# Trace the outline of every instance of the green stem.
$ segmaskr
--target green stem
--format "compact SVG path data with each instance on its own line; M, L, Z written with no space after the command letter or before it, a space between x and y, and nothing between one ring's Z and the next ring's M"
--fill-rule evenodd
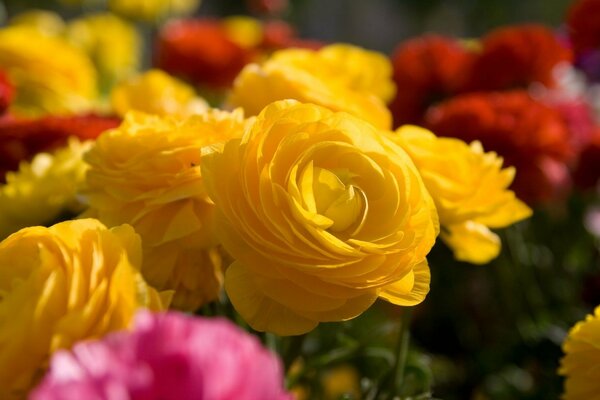
M400 325L399 332L396 344L396 352L395 350L396 357L392 373L392 377L393 381L392 386L394 395L400 395L401 393L404 382L404 375L408 351L410 334L409 328L411 317L411 308L404 308L400 321Z

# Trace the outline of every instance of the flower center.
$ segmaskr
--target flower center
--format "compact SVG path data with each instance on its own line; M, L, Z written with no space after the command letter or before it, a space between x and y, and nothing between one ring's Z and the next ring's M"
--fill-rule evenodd
M316 208L318 213L332 220L334 224L328 229L333 232L340 232L346 230L354 224L358 224L362 221L366 203L362 191L357 187L349 183L351 178L350 174L346 171L336 171L336 173L326 169L315 167L313 179L313 191Z

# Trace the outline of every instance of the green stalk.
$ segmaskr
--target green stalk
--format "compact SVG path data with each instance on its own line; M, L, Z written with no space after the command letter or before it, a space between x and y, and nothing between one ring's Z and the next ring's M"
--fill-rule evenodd
M400 395L404 384L404 375L408 353L410 333L409 328L411 317L411 308L404 308L400 321L399 333L397 339L395 352L396 356L395 362L392 371L392 377L393 381L392 383L393 395Z

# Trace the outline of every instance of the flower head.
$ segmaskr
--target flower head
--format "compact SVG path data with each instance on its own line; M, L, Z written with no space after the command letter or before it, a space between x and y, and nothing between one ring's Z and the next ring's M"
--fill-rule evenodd
M92 63L86 55L60 38L47 36L32 28L16 26L0 29L0 68L6 72L16 89L16 95L11 107L14 113L23 115L64 114L81 112L89 110L96 95L96 72Z
M134 110L152 114L165 115L173 114L184 116L202 112L208 110L208 104L202 98L198 97L192 87L160 70L151 70L143 74L123 82L114 89L111 94L111 100L112 106L116 113L123 116L129 111Z
M66 36L69 42L86 53L94 63L100 76L103 88L109 87L116 82L131 75L137 70L140 60L141 38L133 25L122 19L110 13L88 14L69 23L66 30Z
M291 99L320 105L336 111L344 111L364 119L379 128L386 129L391 127L391 116L385 105L385 101L390 100L394 93L394 86L391 80L391 65L383 55L348 45L337 44L324 47L317 51L305 49L289 49L277 51L263 65L251 64L245 67L236 79L230 99L231 104L242 107L249 114L256 115L268 104L276 100Z
M244 332L227 320L192 317L177 313L155 314L139 312L132 331L113 333L101 340L84 342L76 345L71 352L64 351L57 353L52 359L49 373L32 395L31 400L85 399L112 400L111 393L122 393L125 398L135 400L160 398L166 400L195 399L228 400L292 400L283 388L283 373L281 364L277 358L262 346L256 338Z
M484 153L480 142L474 141L469 145L461 140L453 138L439 138L425 129L414 126L402 126L392 138L404 148L411 157L420 173L427 189L434 200L442 227L441 238L451 246L457 259L477 263L486 263L499 254L501 241L487 228L502 228L531 215L531 210L515 196L514 192L508 189L515 175L514 167L502 169L502 159L492 152ZM476 239L484 244L475 246Z
M532 24L501 28L491 32L481 39L482 50L472 65L467 86L468 90L503 90L521 88L526 88L531 84L537 82L549 87L554 86L555 82L553 72L554 68L562 62L572 62L572 51L561 42L557 36L549 29L541 25Z
M173 306L192 311L202 304L215 299L219 293L221 280L221 262L215 247L217 243L212 230L214 206L207 196L201 171L202 158L201 149L205 146L214 145L242 134L246 122L241 111L229 112L210 110L205 113L183 120L172 117L161 117L138 113L129 113L120 127L102 134L85 158L90 167L86 180L91 214L110 226L126 223L133 225L143 240L144 261L142 272L149 283L160 289L176 289Z
M566 377L563 398L567 400L595 399L600 391L600 370L598 367L600 364L600 307L597 307L593 314L588 315L585 320L577 323L569 332L568 336L563 344L563 350L565 355L561 361L559 373Z
M408 155L373 126L347 113L336 113L316 105L287 100L273 103L264 109L242 139L230 140L222 150L206 155L203 161L203 173L207 189L218 210L217 230L224 247L236 260L226 271L225 288L235 308L255 329L285 335L304 333L314 328L319 322L345 320L361 315L379 296L395 304L414 305L423 300L429 289L429 270L425 258L437 236L437 215L431 199Z
M255 56L253 50L242 46L228 35L224 25L218 21L196 19L198 20L183 20L170 22L161 29L158 39L155 61L156 66L172 74L186 79L197 85L218 88L228 87L245 65L254 60Z
M65 22L59 14L51 11L39 9L32 9L18 14L10 19L9 24L12 26L26 26L37 30L41 33L50 36L57 36L63 34L65 27Z
M573 155L567 127L561 116L554 110L534 100L524 90L499 93L475 93L458 96L431 109L426 116L426 126L438 136L456 137L467 142L480 141L486 150L495 152L503 158L508 166L515 166L517 173L512 188L520 198L529 203L552 199L563 190L568 181L567 163Z
M124 225L110 230L96 220L84 219L60 223L49 228L41 227L26 228L10 236L0 243L0 395L3 399L22 398L47 365L50 355L59 349L70 348L76 341L100 337L108 332L127 328L137 308L146 307L156 310L163 309L168 299L146 285L139 272L141 260L140 240L131 227Z
M421 123L427 107L434 103L455 94L464 86L470 66L476 53L472 51L462 42L458 40L435 35L428 35L402 42L392 55L393 76L397 89L396 97L390 105L394 118L394 125L398 126L409 123Z
M66 146L51 153L38 153L31 162L22 162L18 171L6 173L6 184L0 186L0 240L24 227L39 225L46 225L55 221L62 215L68 214L75 215L83 210L83 206L77 196L84 180L86 168L82 158L84 152L91 148L91 142L80 143L76 138L72 138Z

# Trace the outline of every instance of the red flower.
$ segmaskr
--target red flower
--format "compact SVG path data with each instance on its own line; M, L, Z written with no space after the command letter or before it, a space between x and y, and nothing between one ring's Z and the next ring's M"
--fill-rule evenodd
M466 90L503 90L528 87L531 83L538 82L550 87L554 86L553 70L556 65L563 61L572 62L572 52L563 45L550 29L540 25L523 25L503 28L495 30L482 38L482 50L473 65Z
M420 123L427 108L435 102L455 94L463 86L468 68L474 56L460 41L435 35L429 35L406 41L397 48L392 57L394 72L394 80L397 86L397 94L390 107L394 117L394 122L396 126L408 123Z
M14 94L14 88L10 82L9 82L8 78L4 72L0 70L0 116L7 109L11 102Z
M243 48L228 37L224 28L217 20L182 20L169 23L160 32L157 45L155 62L156 66L172 74L188 80L197 85L218 88L229 87L241 69L255 58L255 51Z
M573 178L576 185L583 190L594 189L600 182L600 128L598 126L592 139L580 153L578 162L573 174Z
M562 117L554 110L534 100L524 91L511 91L513 92L475 93L458 96L431 109L426 116L426 125L438 135L456 137L468 142L475 140L481 141L486 151L494 151L504 157L505 164L515 166L517 170L513 188L521 199L530 203L553 199L567 188L569 180L567 164L574 154L569 141L569 131Z
M97 138L103 131L116 127L120 124L120 119L91 115L84 116L73 116L67 117L49 116L36 119L26 119L20 120L7 117L0 118L0 182L4 182L6 172L17 169L20 162L24 160L29 160L39 152L49 151L66 144L69 136L76 136L83 140Z
M600 48L600 0L581 0L573 5L568 12L567 21L568 30L571 41L575 51L578 54L595 49Z

